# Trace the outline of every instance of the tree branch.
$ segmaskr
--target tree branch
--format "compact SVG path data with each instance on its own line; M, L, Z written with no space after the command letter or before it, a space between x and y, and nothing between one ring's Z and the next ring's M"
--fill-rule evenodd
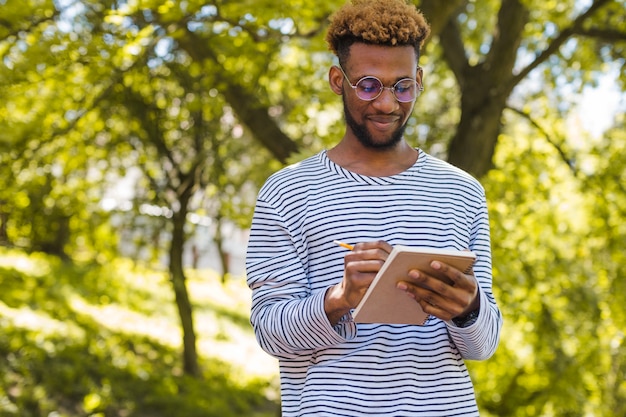
M216 22L223 22L229 24L230 26L239 28L246 33L257 43L264 42L270 39L279 40L286 35L277 30L262 26L253 25L250 21L245 21L228 18L221 13L219 6L216 6L216 15L209 21ZM306 32L301 31L296 24L294 34L287 36L302 38L312 38L321 32L324 28L323 22L327 20L330 15L326 14L318 17L314 20L320 24L315 28ZM263 30L267 35L261 35Z
M444 30L444 28L449 21L457 15L459 10L469 1L467 0L447 0L442 2L441 0L423 0L421 3L420 9L430 25L431 31L431 37L436 36L440 36Z
M449 19L439 36L440 42L442 46L444 59L445 59L456 78L459 85L462 90L466 84L466 74L470 66L457 22L453 19Z
M520 109L508 106L506 108L523 117L529 121L533 127L535 127L557 151L561 158L567 165L576 178L578 175L579 171L576 166L575 158L569 157L566 152L551 136L536 120L534 120L530 114Z
M450 0L443 2L439 0L423 0L421 4L421 10L429 23L431 28L431 34L427 42L434 36L438 36L443 47L444 58L453 72L460 85L463 80L463 73L469 65L460 32L455 22L455 18L460 10L467 2L467 0Z
M589 8L575 19L570 26L562 30L557 37L553 39L546 49L545 49L537 55L534 61L524 68L515 76L510 80L511 86L515 86L529 74L533 70L555 53L569 38L575 34L579 34L584 31L583 24L588 19L601 8L612 1L610 0L595 0Z
M60 13L57 9L50 16L46 16L35 19L31 21L28 27L14 27L11 22L4 19L0 19L0 26L5 27L8 31L4 37L0 38L0 41L5 41L11 37L16 36L21 32L31 32L42 24L46 22L54 21L58 17Z
M492 44L484 63L485 69L489 72L492 79L495 75L494 84L504 83L509 78L514 66L519 46L521 42L523 29L528 20L529 13L525 6L518 0L503 0L498 13L498 18Z
M238 116L240 121L250 129L256 139L278 159L281 163L285 163L289 155L298 151L298 145L282 131L274 119L270 118L268 107L259 101L257 97L243 86L234 82L234 76L224 73L224 88L221 92ZM201 63L205 60L209 60L222 67L207 41L201 38L194 32L186 30L183 36L177 37L178 44L197 62Z
M626 39L626 32L622 32L617 30L602 28L590 28L584 29L580 28L582 29L576 31L577 35L598 39L604 41L610 42L625 41Z

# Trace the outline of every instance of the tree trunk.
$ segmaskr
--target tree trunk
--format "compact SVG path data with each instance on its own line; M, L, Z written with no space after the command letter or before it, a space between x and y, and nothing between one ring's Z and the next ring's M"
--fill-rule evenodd
M221 266L222 272L221 283L224 284L226 283L227 276L229 272L229 257L228 253L224 251L223 243L222 226L222 217L218 214L215 219L216 221L216 229L215 234L213 239L217 249L219 255Z
M185 241L184 229L187 211L186 204L181 204L181 210L173 215L173 230L170 251L169 270L175 296L175 301L177 306L183 332L183 354L184 370L185 374L199 377L201 374L198 363L198 358L196 342L196 336L193 321L192 307L186 285L186 279L183 267L183 249Z
M506 104L506 96L483 97L478 101L470 95L464 93L461 108L461 118L456 131L449 145L448 162L461 168L479 178L487 173L492 167L492 159L501 127L500 119ZM466 100L469 95L472 100Z
M472 65L468 61L459 26L454 16L449 19L439 36L445 59L456 78L461 90L461 119L448 149L448 161L479 178L486 174L492 166L492 160L501 128L500 121L509 96L517 83L513 73L518 50L529 15L528 11L520 0L502 0L490 49L482 62Z
M64 214L59 210L55 210L48 218L49 226L43 235L33 239L33 243L39 246L39 249L45 253L55 256L65 261L71 259L65 250L65 246L69 243L71 233L70 230L70 224L71 216Z
M9 214L5 211L7 207L7 202L4 200L0 200L0 246L9 246L8 228L7 225L9 218Z

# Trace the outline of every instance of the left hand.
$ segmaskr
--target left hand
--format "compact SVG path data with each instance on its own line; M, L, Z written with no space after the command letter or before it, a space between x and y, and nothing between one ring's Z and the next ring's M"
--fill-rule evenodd
M418 302L424 311L445 321L464 316L480 307L480 299L478 293L478 284L473 272L466 274L445 263L438 261L433 261L430 266L436 271L436 276L428 274L420 270L413 270L409 271L407 279L399 282L397 288L404 291Z

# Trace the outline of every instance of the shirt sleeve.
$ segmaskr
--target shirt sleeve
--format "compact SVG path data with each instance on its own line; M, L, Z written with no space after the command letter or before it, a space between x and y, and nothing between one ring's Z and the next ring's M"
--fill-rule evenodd
M306 269L295 243L284 221L276 210L264 201L258 200L251 228L246 261L247 281L252 291L251 323L260 346L268 353L279 358L293 357L321 348L336 345L356 336L356 324L349 319L343 320L333 327L326 316L324 309L324 299L326 290L312 291Z
M499 309L488 300L488 298L482 290L478 290L481 298L481 305L478 317L474 323L467 327L462 328L457 326L451 321L446 322L448 326L448 330L459 351L464 359L473 360L484 360L489 358L494 354L499 342L499 337L502 324L502 318Z
M483 195L483 201L473 221L471 228L471 242L470 249L478 255L473 270L479 285L480 308L477 320L472 324L463 328L457 326L451 321L446 322L449 333L464 359L477 360L489 359L495 352L499 343L503 318L492 292L492 265L489 222L486 201Z

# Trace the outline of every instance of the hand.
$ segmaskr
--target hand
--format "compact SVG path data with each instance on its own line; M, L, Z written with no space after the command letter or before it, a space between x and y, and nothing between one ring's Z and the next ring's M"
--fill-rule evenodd
M431 266L435 271L436 276L419 270L410 270L406 280L399 282L397 287L402 290L417 301L425 312L446 321L466 315L480 307L480 299L478 295L478 283L473 273L465 274L451 266L439 261L432 261Z
M346 254L344 260L344 275L342 281L328 289L325 298L325 311L332 325L336 324L341 317L357 306L367 290L369 286L387 258L392 249L391 245L384 241L374 241L372 242L364 242L356 244L353 250Z

